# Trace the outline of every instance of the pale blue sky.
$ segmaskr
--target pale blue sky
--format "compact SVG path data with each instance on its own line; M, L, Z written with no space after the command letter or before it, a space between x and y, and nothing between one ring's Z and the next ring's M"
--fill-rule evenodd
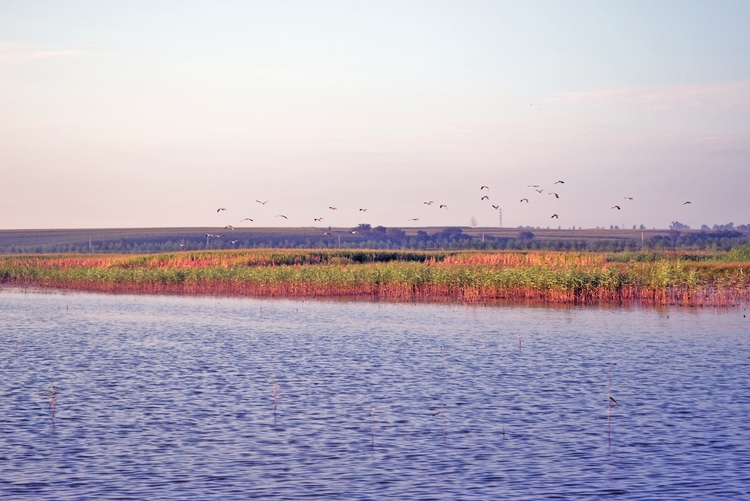
M223 226L251 216L255 226L311 226L322 215L324 225L468 225L471 215L485 226L498 225L492 203L502 206L505 226L598 226L642 224L664 228L674 219L691 225L750 222L750 34L750 2L217 2L25 2L0 3L0 172L5 190L0 200L0 228ZM490 203L480 201L480 185L490 185ZM547 191L538 195L527 184L538 184Z

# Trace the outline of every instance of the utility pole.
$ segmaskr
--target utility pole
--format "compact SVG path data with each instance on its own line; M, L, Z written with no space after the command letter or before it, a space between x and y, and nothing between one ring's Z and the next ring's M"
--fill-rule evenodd
M503 227L502 218L502 209L500 208L498 209L499 217L499 227L501 228Z

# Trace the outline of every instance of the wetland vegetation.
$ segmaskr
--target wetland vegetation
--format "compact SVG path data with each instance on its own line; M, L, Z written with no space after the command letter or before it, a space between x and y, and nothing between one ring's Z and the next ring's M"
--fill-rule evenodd
M0 283L17 286L35 286L79 290L138 293L211 294L266 297L332 297L400 301L453 301L469 303L484 303L498 301L528 301L564 304L596 304L632 302L661 305L720 306L738 304L750 298L750 244L727 251L642 251L615 253L538 251L431 251L295 249L277 250L194 251L141 255L88 254L9 255L0 257Z

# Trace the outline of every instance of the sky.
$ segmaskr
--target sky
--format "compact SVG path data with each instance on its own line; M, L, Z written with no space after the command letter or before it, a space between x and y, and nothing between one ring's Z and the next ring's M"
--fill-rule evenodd
M750 224L750 1L569 1L451 1L99 2L31 1L0 2L0 229L245 226L456 226L499 226L501 207L503 227L667 227L674 220L698 229L702 224Z

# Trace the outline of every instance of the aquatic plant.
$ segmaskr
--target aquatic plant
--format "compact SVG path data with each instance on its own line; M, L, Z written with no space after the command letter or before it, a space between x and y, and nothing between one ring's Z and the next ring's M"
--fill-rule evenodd
M0 257L0 283L98 291L125 292L301 297L346 297L398 301L458 301L468 303L484 303L496 301L525 301L576 304L639 302L644 304L729 305L750 299L750 275L743 271L750 267L750 262L728 260L732 253L705 253L698 257L679 252L649 253L648 259L634 253L629 260L612 260L604 253L558 252L452 252L313 250L239 250L172 253L137 256L107 255L44 255Z

